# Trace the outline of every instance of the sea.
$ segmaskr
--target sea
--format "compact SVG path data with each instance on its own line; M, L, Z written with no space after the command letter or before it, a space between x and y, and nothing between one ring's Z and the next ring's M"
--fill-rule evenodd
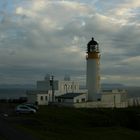
M26 93L27 90L25 89L18 89L14 88L8 89L10 88L6 89L0 89L0 99L18 99L22 97L26 97L27 96Z
M29 90L35 90L33 89L29 88L31 89L23 88L0 88L0 99L18 99L22 97L27 97L26 92ZM128 92L128 97L131 98L136 97L140 97L140 87L131 87L125 86L127 87L118 87L119 89L123 89L122 88L127 90ZM113 86L112 89L114 89Z

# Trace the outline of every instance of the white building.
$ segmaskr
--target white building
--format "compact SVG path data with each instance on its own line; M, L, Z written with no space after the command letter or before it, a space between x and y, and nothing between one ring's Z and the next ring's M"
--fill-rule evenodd
M101 98L102 103L106 103L111 107L127 107L128 106L128 102L127 91L124 89L115 89L111 90L103 90L103 92Z
M55 97L68 93L76 93L80 92L79 85L79 83L73 80L69 80L71 79L68 77L64 77L64 80L55 80L51 81L51 77L52 76L49 75L45 76L44 80L40 81L37 81L37 89L33 91L28 91L27 94L27 98L28 102L32 103L36 103L36 102L40 105L47 105L50 101L51 103L53 99L55 103ZM51 82L53 82L53 88L51 83ZM54 96L53 94L54 92Z
M68 93L78 93L80 91L79 87L79 83L75 81L71 81L70 79L70 81L62 80L63 81L59 81L58 84L58 90L55 91L55 94L56 96L61 95Z
M140 97L132 97L134 98L129 98L128 101L128 106L133 107L131 106L137 107L135 106L140 106Z
M62 95L66 93L75 92L75 93L79 92L80 88L79 90L79 83L73 80L69 80L71 79L67 77L64 77L64 80L54 80L53 82L53 86L55 87L53 87L55 91L55 96ZM50 77L52 76L48 75L44 78L45 79L41 81L37 81L37 90L45 91L52 90L52 87L50 83Z
M86 78L88 94L88 101L96 101L96 94L99 94L100 92L100 78L99 69L100 63L99 65L100 61L99 63L100 59L100 56L99 51L98 44L94 39L93 37L92 39L87 45L87 58L86 56L87 62L87 76Z
M87 100L87 94L83 93L67 93L56 97L56 102L59 104L67 106L73 106L75 102L76 103L80 103L88 101Z
M52 96L51 92L47 91L44 91L34 90L32 91L27 91L27 95L28 103L31 103L39 105L48 105L51 100L52 100Z
M105 90L101 93L103 94L99 94L98 99L101 99L97 101L92 101L90 102L88 101L84 103L76 103L73 105L77 108L123 108L128 107L128 103L127 92L126 90L113 89L115 90Z
M124 107L128 106L127 101L127 92L124 90L114 90L106 91L108 90L101 92L100 89L100 73L99 75L100 67L100 55L98 43L92 37L92 39L87 45L87 79L86 84L87 82L87 87L88 93L87 91L88 96L88 100L86 105L84 106L89 107Z
M46 93L44 94L43 94L39 92L32 93L32 95L28 95L28 101L38 101L39 104L46 104L53 101L59 103L63 103L63 105L71 105L77 107L94 108L98 107L105 108L109 107L112 108L112 107L123 108L128 106L127 94L127 90L118 90L120 89L112 90L103 90L101 93L100 86L100 76L99 72L100 62L100 55L98 45L98 44L92 37L92 39L87 45L87 58L86 56L87 62L87 74L86 78L87 88L87 93L85 94L80 91L78 82L70 80L70 77L68 76L65 77L64 80L53 80L53 76L47 75L43 81L37 81L37 91L42 91ZM44 100L46 97L46 101ZM43 95L43 99L42 98Z

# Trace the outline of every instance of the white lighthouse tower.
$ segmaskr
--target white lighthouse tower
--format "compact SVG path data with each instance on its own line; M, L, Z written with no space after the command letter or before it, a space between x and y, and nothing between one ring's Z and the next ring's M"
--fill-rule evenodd
M100 54L98 44L94 39L93 37L92 39L87 45L87 58L86 56L87 62L87 82L86 80L87 84L88 96L88 101L93 101L97 100L97 96L100 90L100 81L99 68Z

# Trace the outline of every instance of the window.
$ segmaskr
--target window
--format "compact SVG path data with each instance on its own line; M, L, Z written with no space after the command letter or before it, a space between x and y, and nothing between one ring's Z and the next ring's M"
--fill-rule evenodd
M48 97L46 95L45 98L46 102L48 99Z
M68 87L65 83L64 88L64 89L67 94Z
M84 102L85 102L85 98L82 98L81 101Z
M41 95L40 100L43 100L43 96L42 97Z
M70 85L68 85L68 90L70 90Z
M61 99L58 98L58 102L61 102Z
M75 84L75 91L77 87L76 86Z

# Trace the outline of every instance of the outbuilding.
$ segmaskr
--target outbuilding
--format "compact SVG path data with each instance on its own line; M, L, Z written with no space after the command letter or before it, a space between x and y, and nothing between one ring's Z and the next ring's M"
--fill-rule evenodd
M85 93L67 93L56 97L56 102L61 103L66 105L70 104L68 105L74 105L72 104L77 103L86 102L87 98Z
M52 94L48 91L41 91L37 90L33 90L31 91L27 91L27 97L28 101L27 99L28 103L31 103L39 105L48 105L49 103L50 101L51 103L52 98Z
M107 106L114 107L127 107L128 105L127 91L124 89L114 89L110 90L103 90L103 93L101 99L102 103L107 103Z

